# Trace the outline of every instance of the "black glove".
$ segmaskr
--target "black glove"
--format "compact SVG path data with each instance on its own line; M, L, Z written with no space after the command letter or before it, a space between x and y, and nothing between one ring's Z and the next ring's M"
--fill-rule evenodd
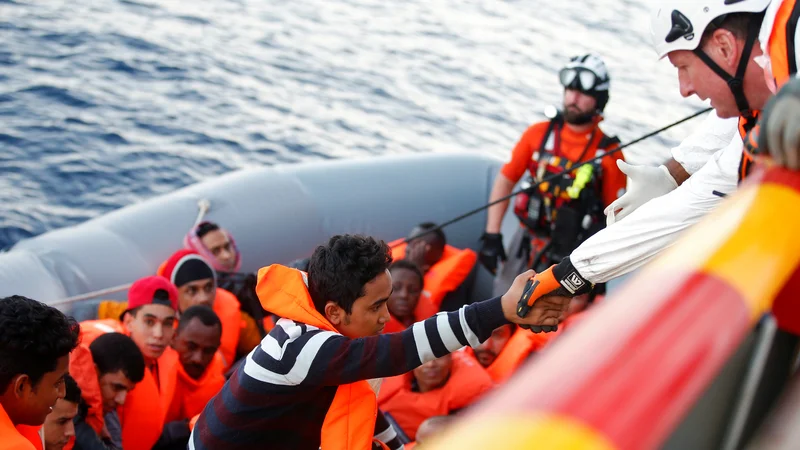
M493 275L496 274L498 259L505 262L507 258L503 245L502 233L484 233L481 238L482 243L478 257L481 264L489 270Z

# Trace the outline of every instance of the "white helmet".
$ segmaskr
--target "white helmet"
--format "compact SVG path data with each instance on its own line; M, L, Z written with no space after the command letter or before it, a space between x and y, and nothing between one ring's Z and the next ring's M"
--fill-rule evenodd
M559 78L562 85L566 88L576 89L593 97L597 100L598 104L597 109L602 112L609 100L609 93L611 80L608 70L602 58L594 54L591 53L572 57L568 63L559 71Z
M698 47L703 34L709 24L725 15L733 13L759 13L766 9L771 0L660 0L653 8L651 18L651 34L654 46L659 58L663 58L670 52L678 50L694 50Z

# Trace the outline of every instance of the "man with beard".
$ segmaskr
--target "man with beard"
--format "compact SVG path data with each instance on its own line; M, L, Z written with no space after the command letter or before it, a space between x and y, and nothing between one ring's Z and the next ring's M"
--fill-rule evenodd
M516 276L527 268L544 268L566 256L583 241L606 225L603 210L625 192L626 177L617 166L617 161L624 158L618 153L595 164L591 164L549 183L545 183L526 195L517 195L513 209L524 226L513 238L508 253L503 246L503 239L500 233L502 219L508 207L509 201L501 202L489 209L479 260L493 273L497 270L498 259L506 262L496 280L495 290L504 292ZM572 58L559 73L560 82L564 86L563 111L549 121L537 123L528 128L514 149L510 160L496 177L489 201L493 202L509 194L527 171L531 174L528 183L533 184L553 174L569 171L573 165L596 157L617 147L620 140L606 135L598 126L603 118L602 113L609 99L610 78L604 62L593 53Z

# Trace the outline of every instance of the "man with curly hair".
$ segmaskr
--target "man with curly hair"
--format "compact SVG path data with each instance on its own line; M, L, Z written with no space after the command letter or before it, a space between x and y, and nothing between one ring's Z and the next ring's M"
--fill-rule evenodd
M516 306L528 277L533 276L533 271L522 273L504 296L465 306L457 311L439 314L398 333L381 334L390 318L386 304L392 292L392 277L388 269L392 261L390 248L383 242L366 236L340 235L331 238L327 244L316 249L310 260L307 273L280 265L273 265L259 270L257 292L263 307L283 317L201 413L189 443L189 449L253 449L257 448L307 450L366 450L372 446L377 414L376 394L381 378L399 375L468 345L477 346L491 335L493 330L511 321L527 324L555 324L565 313L564 308L545 298L535 304L535 310L522 321L516 314ZM386 443L392 439L386 432L376 438Z
M34 449L33 445L14 428L21 425L41 426L59 398L65 397L65 377L68 373L69 353L77 346L79 339L79 325L71 318L66 316L58 310L42 303L22 296L17 295L0 299L0 437L0 450L11 450Z

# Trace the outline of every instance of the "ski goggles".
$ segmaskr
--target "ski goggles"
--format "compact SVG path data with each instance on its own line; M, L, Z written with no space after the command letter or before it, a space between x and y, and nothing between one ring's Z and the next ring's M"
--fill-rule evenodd
M594 72L588 69L581 67L565 67L559 73L559 78L561 83L565 88L574 89L585 92L596 90L602 82Z

